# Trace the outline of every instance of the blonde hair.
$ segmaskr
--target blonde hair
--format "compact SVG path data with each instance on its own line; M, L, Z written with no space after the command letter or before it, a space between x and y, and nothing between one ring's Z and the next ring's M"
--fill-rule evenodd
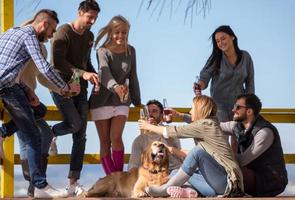
M195 109L195 117L196 115L198 119L204 119L209 118L215 116L216 116L217 109L217 105L215 103L212 98L205 95L201 95L201 96L194 97L193 102Z
M125 46L125 51L128 55L129 54L131 53L129 48L128 45L128 38L130 26L130 24L127 19L120 15L116 15L118 16L114 16L106 26L101 29L100 30L97 37L96 38L94 46L96 48L101 39L106 35L107 37L102 46L105 46L111 42L111 34L114 29L122 25L123 24L127 26L128 27Z

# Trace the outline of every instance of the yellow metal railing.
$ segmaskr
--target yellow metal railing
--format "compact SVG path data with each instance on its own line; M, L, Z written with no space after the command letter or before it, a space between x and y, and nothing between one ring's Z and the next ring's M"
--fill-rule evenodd
M5 139L4 146L6 159L2 162L1 171L1 197L13 197L14 193L14 165L20 164L19 154L14 154L14 137L12 136ZM262 109L261 114L268 120L275 123L295 123L295 109ZM59 154L58 156L49 156L49 164L68 164L70 161L70 154ZM48 106L48 110L47 114L45 118L48 121L59 121L63 119L55 106ZM100 158L98 154L86 154L84 158L84 164L96 164L100 163ZM139 108L131 108L130 111L128 121L137 121L139 117ZM286 163L293 164L295 163L295 154L285 154L284 156ZM0 104L0 116L3 121L7 121L9 118L8 114L4 111L2 106ZM188 113L189 109L187 108L174 108L181 112ZM129 158L129 154L125 154L125 163L127 163ZM180 120L176 118L175 122L180 122Z
M5 196L6 197L13 197L14 187L7 187L7 184L14 184L14 161L14 139L10 138L6 141L5 142L4 146L7 156L5 162L3 163L0 176L1 176L1 189L0 194L1 198ZM14 0L1 0L1 32L4 32L10 28L13 27L14 21Z

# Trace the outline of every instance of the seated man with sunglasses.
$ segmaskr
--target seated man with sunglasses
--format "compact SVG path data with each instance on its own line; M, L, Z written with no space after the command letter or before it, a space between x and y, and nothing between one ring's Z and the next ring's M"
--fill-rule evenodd
M262 106L260 99L255 94L243 94L238 96L235 104L232 110L234 114L233 119L235 121L225 122L220 124L223 131L231 134L237 136L238 147L237 158L243 173L245 192L253 196L260 196L264 197L271 196L275 196L283 192L288 182L287 173L283 156L283 152L278 131L271 123L266 120L259 114Z

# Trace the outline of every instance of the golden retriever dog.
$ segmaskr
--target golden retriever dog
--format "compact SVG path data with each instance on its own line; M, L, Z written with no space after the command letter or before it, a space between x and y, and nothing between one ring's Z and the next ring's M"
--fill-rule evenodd
M166 147L163 143L158 141L153 141L150 145L141 155L141 167L132 169L126 172L115 172L100 179L86 192L82 195L85 197L133 197L131 198L147 197L148 195L145 191L145 187L152 186L160 186L168 181L169 171L168 167L169 167L168 151Z

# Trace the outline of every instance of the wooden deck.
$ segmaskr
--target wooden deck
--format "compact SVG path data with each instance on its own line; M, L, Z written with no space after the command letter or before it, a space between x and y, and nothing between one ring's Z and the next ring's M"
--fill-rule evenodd
M295 196L276 196L278 197L268 198L261 198L263 197L255 198L250 197L246 198L204 198L207 200L219 200L223 199L228 200L262 200L289 200L293 199L295 200ZM55 200L62 200L60 199L69 200L77 200L75 199L84 200L110 200L114 199L119 200L133 200L138 199L142 200L146 199L149 200L154 199L159 200L176 199L176 198L60 198ZM20 200L24 200L31 199L33 198L3 198L3 200L14 200L12 199ZM189 198L177 198L179 200L186 200ZM199 198L190 198L193 199L201 199Z

